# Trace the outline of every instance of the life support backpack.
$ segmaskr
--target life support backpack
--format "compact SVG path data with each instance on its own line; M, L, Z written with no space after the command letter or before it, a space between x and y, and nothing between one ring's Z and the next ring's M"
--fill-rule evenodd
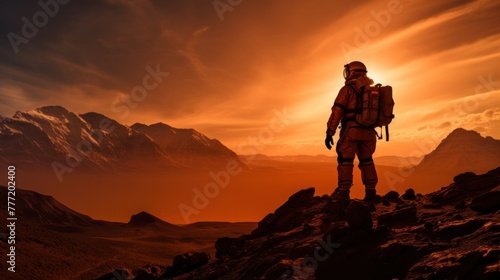
M355 121L363 126L372 127L380 127L385 126L386 134L386 140L389 141L389 133L388 126L394 117L393 110L395 103L393 99L392 88L391 86L383 86L379 83L374 86L365 86L358 90L352 85L351 85L357 96L355 114L356 112ZM382 133L378 138L382 140Z

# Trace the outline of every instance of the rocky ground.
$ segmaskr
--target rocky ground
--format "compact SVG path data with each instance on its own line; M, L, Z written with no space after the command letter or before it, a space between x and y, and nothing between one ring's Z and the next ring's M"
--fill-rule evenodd
M170 279L185 280L210 279L500 279L500 167L485 174L464 173L455 177L453 183L436 192L425 195L416 194L410 189L401 195L392 191L383 196L381 203L373 205L359 200L334 201L328 196L314 196L315 188L305 189L294 194L283 205L260 221L257 228L250 234L234 238L222 237L214 244L217 252L212 261L206 253L191 253L177 256L170 266L149 266L132 270L128 269L116 270L98 279Z

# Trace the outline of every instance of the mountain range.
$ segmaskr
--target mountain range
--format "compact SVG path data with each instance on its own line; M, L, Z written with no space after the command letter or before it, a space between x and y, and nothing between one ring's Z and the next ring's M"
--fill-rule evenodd
M47 106L25 112L18 111L10 118L0 118L0 162L39 168L50 167L54 169L71 170L78 167L83 170L112 171L145 170L197 169L212 168L226 165L228 161L235 161L244 166L235 153L226 147L216 139L212 139L193 129L177 129L162 123L150 125L138 124L127 126L101 114L93 112L82 114L77 114L59 106Z

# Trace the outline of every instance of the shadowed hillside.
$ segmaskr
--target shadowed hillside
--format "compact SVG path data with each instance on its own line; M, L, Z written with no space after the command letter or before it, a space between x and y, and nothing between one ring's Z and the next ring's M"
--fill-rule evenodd
M202 250L212 255L216 252L213 244L219 236L228 235L235 237L249 232L256 227L256 223L226 223L208 222L183 226L179 226L168 223L146 212L141 212L131 216L129 223L122 223L99 221L70 209L50 196L20 189L16 189L16 267L16 273L8 272L4 264L0 273L0 279L38 280L57 279L80 279L85 280L94 279L116 267L132 267L141 266L144 262L166 264L170 263L175 256L186 251ZM7 244L9 235L3 230L0 234L0 250L7 253L11 245ZM0 207L6 210L7 188L0 185ZM7 217L6 211L0 211L0 219L6 221Z

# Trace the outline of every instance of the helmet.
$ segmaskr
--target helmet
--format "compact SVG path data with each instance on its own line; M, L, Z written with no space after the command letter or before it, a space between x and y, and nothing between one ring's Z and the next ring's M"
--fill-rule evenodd
M365 65L361 62L357 61L353 61L348 64L344 65L344 70L343 75L345 79L347 79L353 71L358 70L362 71L367 72L367 69Z

